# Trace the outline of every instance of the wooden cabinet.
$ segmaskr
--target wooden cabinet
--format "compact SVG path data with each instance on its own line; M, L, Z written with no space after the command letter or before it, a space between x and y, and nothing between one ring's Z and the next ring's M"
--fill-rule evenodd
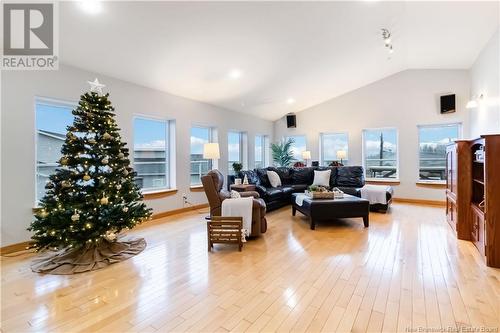
M470 149L469 142L465 140L459 140L455 143L447 146L446 155L446 169L447 181L446 194L447 220L453 230L457 233L457 237L462 240L471 240L470 224L468 220L468 215L470 198L470 187L466 178L469 173L470 167Z
M471 208L471 240L482 255L485 255L485 225L484 214L480 208L472 203Z
M472 140L459 140L454 144L447 147L446 157L447 165L446 211L448 224L456 231L458 239L471 240L482 255L484 255L488 266L500 268L500 135L485 135L478 139ZM477 158L476 152L484 152L484 158Z

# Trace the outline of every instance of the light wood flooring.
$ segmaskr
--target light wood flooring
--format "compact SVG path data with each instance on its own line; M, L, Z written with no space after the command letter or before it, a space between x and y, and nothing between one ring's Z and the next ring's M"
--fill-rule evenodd
M394 203L389 214L370 214L370 228L363 228L361 219L347 219L329 223L320 223L315 231L310 230L307 220L299 213L293 218L289 207L268 214L269 231L258 239L247 242L241 253L233 246L216 245L213 253L207 253L205 214L199 211L152 221L131 233L145 237L148 243L147 250L134 258L99 271L71 276L38 275L31 272L29 264L33 253L1 258L1 327L3 332L183 332L273 331L314 332L324 331L353 332L399 331L410 332L425 328L432 329L465 327L478 329L492 328L494 333L498 331L500 312L500 270L487 268L473 245L469 242L457 241L446 223L443 208Z

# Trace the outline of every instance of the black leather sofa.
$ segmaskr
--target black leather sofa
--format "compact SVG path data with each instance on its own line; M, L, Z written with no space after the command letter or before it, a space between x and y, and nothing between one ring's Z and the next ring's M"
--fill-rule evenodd
M302 168L272 167L243 171L239 172L238 177L243 179L246 174L250 184L254 184L260 196L266 203L267 211L276 209L291 203L292 193L303 192L313 183L314 177L314 170L324 170L331 169L330 182L330 188L336 187L348 194L361 197L360 189L365 185L363 166L343 166L341 167L306 167ZM376 211L387 212L392 199L392 188L386 192L387 204L377 204L369 206L372 211ZM277 172L283 185L275 188L271 187L267 174L268 169ZM235 176L229 176L228 186L234 183Z

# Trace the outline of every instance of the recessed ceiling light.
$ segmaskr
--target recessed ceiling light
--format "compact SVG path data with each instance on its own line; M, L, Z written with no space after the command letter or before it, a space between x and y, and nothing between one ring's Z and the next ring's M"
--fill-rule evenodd
M229 72L228 76L232 79L237 79L241 77L242 75L242 71L239 69L233 69Z
M288 98L286 102L288 103L286 104L294 104L295 103L295 99L293 98Z
M89 14L93 14L94 15L100 13L102 10L102 5L100 0L83 0L79 2L80 8L84 11Z

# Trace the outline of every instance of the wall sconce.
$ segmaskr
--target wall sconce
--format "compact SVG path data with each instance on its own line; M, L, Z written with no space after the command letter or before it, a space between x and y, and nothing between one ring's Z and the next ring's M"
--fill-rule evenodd
M484 95L482 94L480 94L479 97L472 96L474 97L470 100L468 102L466 105L467 110L468 109L477 108L482 101L483 101L484 97Z

